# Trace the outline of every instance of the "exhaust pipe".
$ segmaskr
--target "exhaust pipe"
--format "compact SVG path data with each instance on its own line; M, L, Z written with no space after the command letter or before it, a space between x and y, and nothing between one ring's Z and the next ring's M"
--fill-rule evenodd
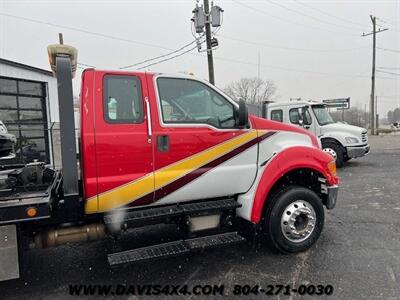
M39 233L34 236L34 243L35 247L40 248L44 248L53 247L69 243L84 242L93 241L101 239L106 236L106 226L102 223L94 223L81 226L70 227L60 228L55 228L45 231Z

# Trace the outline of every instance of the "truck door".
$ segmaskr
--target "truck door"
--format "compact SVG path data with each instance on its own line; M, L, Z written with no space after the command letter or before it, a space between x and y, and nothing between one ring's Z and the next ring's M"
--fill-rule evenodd
M315 129L315 119L314 121L310 112L310 108L307 106L303 106L301 107L293 107L289 109L289 119L290 123L295 124L304 128L316 134ZM300 120L302 120L303 124L300 124Z
M147 96L146 76L144 74L126 75L96 72L96 86L95 107L96 113L95 122L95 147L97 170L97 182L98 192L97 199L99 212L109 211L114 208L130 205L135 201L145 198L152 199L154 190L153 161L152 147L147 128L147 112L145 107L144 100Z
M257 132L251 128L245 129L240 129L236 126L235 117L237 109L237 105L208 84L194 79L158 76L152 83L156 92L153 109L157 110L157 120L154 120L154 136L155 188L154 199L159 204L210 198L222 197L246 192L251 186L256 175L257 167Z

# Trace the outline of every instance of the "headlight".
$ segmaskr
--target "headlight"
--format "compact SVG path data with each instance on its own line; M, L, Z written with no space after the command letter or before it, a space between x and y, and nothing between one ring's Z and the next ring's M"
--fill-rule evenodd
M359 140L357 138L353 137L346 137L345 139L346 143L350 144L359 143Z

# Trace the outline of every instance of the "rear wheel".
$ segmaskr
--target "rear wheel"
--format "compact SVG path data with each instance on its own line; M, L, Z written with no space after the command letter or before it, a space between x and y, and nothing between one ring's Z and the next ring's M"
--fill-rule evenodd
M318 239L322 231L324 222L324 211L322 201L314 191L300 186L291 186L279 192L271 199L264 216L263 226L266 237L269 244L274 246L274 248L283 253L296 253L304 251L310 248Z
M334 142L329 142L324 142L322 143L322 147L323 151L328 153L334 157L336 164L337 167L342 167L344 163L345 159L344 155L344 151L343 147L339 144Z

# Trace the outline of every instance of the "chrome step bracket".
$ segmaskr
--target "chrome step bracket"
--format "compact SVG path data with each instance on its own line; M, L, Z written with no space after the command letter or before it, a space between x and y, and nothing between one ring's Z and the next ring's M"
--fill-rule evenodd
M186 215L191 215L235 209L242 206L234 199L221 199L219 200L213 200L193 202L174 204L175 205L158 206L153 206L149 208L139 209L121 209L115 210L111 213L104 216L104 223L108 225L116 223L126 223L130 224L151 222L171 217Z

